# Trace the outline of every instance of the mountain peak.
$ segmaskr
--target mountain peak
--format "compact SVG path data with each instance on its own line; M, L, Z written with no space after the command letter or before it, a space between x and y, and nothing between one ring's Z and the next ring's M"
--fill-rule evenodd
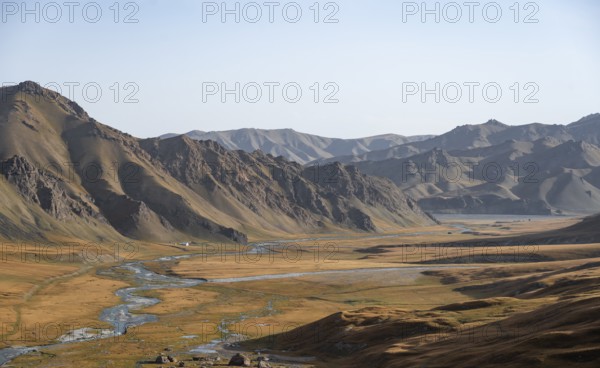
M460 125L455 128L451 131L449 132L461 132L465 130L469 130L470 131L480 129L483 127L508 127L508 125L504 124L499 121L495 119L491 119L486 122L482 124L470 124Z
M33 95L45 95L49 93L53 93L58 96L58 93L52 91L42 87L41 85L35 82L31 81L25 81L15 85L5 86L1 88L9 93L7 94L25 93Z
M8 95L13 94L23 93L36 96L41 96L50 98L55 99L60 97L67 99L61 95L57 92L43 87L38 83L33 81L28 80L15 85L3 87L2 88L8 91Z
M27 89L38 90L40 91L45 90L41 85L33 81L28 80L28 81L21 82L18 86L19 87L23 89Z
M41 101L51 102L56 104L67 113L77 117L82 120L92 120L84 109L75 102L55 91L43 87L38 83L31 81L25 81L18 84L1 88L2 92L2 99L4 100L8 97L14 96L15 98L30 102L37 103ZM35 99L29 99L25 96L33 96Z
M501 122L495 119L491 119L484 123L484 125L493 125L502 126L506 126L506 124L501 123Z
M568 125L568 127L576 127L580 126L596 124L600 124L600 113L595 113L586 116L575 122Z

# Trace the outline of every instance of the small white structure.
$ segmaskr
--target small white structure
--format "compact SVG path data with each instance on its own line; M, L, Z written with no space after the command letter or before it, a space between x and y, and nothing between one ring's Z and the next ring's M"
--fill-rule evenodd
M186 247L190 246L190 242L181 242L183 243L179 243L179 245L186 246Z

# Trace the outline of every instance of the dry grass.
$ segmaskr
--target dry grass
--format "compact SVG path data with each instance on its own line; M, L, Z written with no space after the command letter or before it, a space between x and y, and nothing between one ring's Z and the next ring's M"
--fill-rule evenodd
M249 348L274 347L271 335L288 331L342 311L370 308L363 312L346 314L345 321L338 326L345 326L356 318L369 321L380 321L382 315L395 313L397 323L418 322L426 325L444 322L449 326L478 327L560 302L564 295L586 298L596 293L593 283L597 270L575 268L590 261L584 259L598 250L598 245L539 246L539 253L552 259L544 262L473 265L483 267L434 270L423 276L416 270L305 275L301 277L233 283L205 283L193 288L149 291L145 293L164 301L141 312L156 314L160 320L130 330L128 334L119 338L67 345L43 350L54 355L29 355L18 358L12 364L21 367L68 366L97 367L100 362L112 367L130 367L136 362L152 359L169 347L179 358L191 359L190 350L218 338L227 338L234 342L250 338L257 339ZM373 238L355 234L341 240L339 234L329 241L319 240L321 247L328 243L336 244L335 262L314 262L315 240L295 242L305 251L299 262L284 261L280 252L256 262L236 262L234 257L224 261L220 254L159 264L151 263L155 271L189 277L222 278L284 273L387 267L402 267L408 259L396 248L387 248L381 253L363 253L356 250L418 241L422 243L447 242L457 238L478 239L483 235L447 233L453 229L447 226L430 227L421 237L407 234L400 238ZM102 307L114 304L114 288L121 287L119 281L104 280L91 270L86 273L41 287L22 308L27 319L93 322ZM404 361L413 354L425 357L436 357L433 342L421 336L396 342L376 343L377 339L386 335L376 324L373 334L357 335L373 347L359 356L386 358L389 366L394 366L396 357ZM320 357L314 364L318 366L355 366L356 361L337 359L334 348L324 352L328 345L321 341L321 347L304 344L302 349L287 353L301 356L316 355ZM184 248L148 244L135 258L151 259L166 254L182 254L195 251L194 247ZM470 227L477 232L498 231L501 235L526 233L532 229L530 223L520 223L507 229L499 229L489 222L481 222ZM73 310L62 315L59 311L43 316L43 309L55 309L75 301L85 306L86 314ZM547 286L544 292L533 288L528 294L514 295L515 286L534 285L539 282ZM458 339L456 345L443 348L445 353L464 350L470 343ZM61 265L55 275L77 271L79 266L69 269ZM50 272L56 265L39 265L41 275ZM11 285L19 296L14 280L2 278L3 285ZM534 225L547 230L559 224L555 222ZM94 294L89 300L81 294L88 289ZM578 286L569 287L568 280L577 280ZM218 325L226 328L229 333L219 332ZM375 366L382 362L374 361L365 364ZM196 366L196 362L189 361L186 366ZM22 287L21 294L30 288ZM226 356L234 353L221 351Z

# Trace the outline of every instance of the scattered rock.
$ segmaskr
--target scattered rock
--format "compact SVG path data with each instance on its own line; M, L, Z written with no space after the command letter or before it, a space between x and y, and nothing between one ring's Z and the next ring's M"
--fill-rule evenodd
M259 360L256 367L259 368L271 368L271 365L264 360Z
M232 357L229 362L228 366L242 366L247 367L251 366L251 362L250 358L242 354L238 353Z
M163 355L160 355L156 358L155 363L158 364L165 364L170 362L168 358L167 357Z

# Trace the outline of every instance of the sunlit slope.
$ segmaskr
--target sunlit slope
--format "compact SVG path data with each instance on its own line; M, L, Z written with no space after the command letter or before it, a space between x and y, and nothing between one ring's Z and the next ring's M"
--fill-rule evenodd
M77 234L95 239L119 239L128 238L159 241L187 239L220 239L246 243L248 236L272 236L300 232L339 231L381 231L406 226L431 224L432 220L388 180L367 177L356 170L338 165L331 165L318 172L309 172L298 164L258 152L250 154L239 151L228 151L214 142L199 142L183 136L160 140L141 140L100 123L90 117L75 103L32 82L26 82L14 87L3 88L0 106L0 160L2 164L2 185L16 193L0 207L2 218L12 229L11 234L28 234L37 228L40 237Z

